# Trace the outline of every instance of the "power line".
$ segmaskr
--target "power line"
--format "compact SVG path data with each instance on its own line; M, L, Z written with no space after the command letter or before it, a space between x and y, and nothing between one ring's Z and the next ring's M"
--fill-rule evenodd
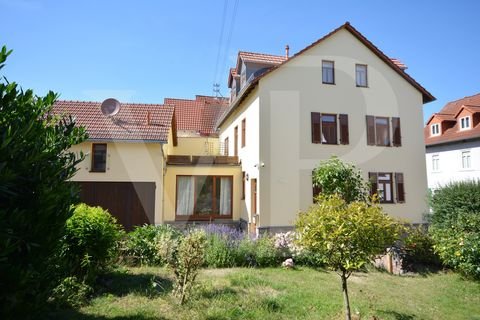
M222 20L219 37L218 42L218 47L216 60L215 67L213 83L214 83L214 94L216 89L215 84L217 83L218 77L218 69L220 61L220 57L222 46L224 30L226 18L227 14L228 0L225 0L223 9Z
M230 44L232 36L235 23L236 16L239 2L239 0L235 0L232 15L230 26L230 28L227 39L225 49L223 62L222 64L223 66L221 74L225 74L225 72L230 46Z

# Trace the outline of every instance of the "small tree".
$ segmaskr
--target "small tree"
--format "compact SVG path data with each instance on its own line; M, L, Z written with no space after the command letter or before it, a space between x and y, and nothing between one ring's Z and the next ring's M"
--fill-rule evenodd
M352 164L344 162L335 156L333 156L328 160L320 162L319 166L314 169L312 178L314 186L319 187L323 195L330 195L337 194L347 202L358 201L368 201L369 193L369 184L363 180L361 171Z
M82 158L67 150L72 146L86 140L85 130L76 126L73 118L58 118L52 114L52 107L57 95L50 91L45 97L36 97L30 89L26 91L2 78L0 82L0 314L4 313L6 318L14 318L31 317L35 315L31 308L43 307L49 292L49 287L53 282L48 271L49 261L63 233L65 222L72 214L71 204L76 200L76 186L68 181L76 171L75 167ZM0 51L0 69L9 53L4 46Z
M192 288L200 268L204 262L205 248L207 240L206 233L202 230L196 230L185 236L180 242L170 264L174 272L175 278L174 289L173 294L180 299L180 304L184 304Z
M386 248L392 245L398 238L400 227L396 221L383 212L381 207L376 204L371 205L364 202L353 202L349 203L338 195L320 197L318 202L309 208L309 210L300 214L296 222L296 228L299 235L298 245L308 250L323 257L324 264L331 269L337 271L341 279L344 300L346 319L351 320L347 281L352 272L358 270L378 255L384 253Z

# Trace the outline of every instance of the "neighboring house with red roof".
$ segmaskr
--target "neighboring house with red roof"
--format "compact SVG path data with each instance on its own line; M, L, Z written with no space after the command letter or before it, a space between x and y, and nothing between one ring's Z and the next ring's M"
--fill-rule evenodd
M475 179L480 179L480 94L471 96L447 103L439 112L432 115L428 121L424 129L424 136L426 148L426 162L428 178L428 188L434 190L451 182L456 181Z
M372 185L372 191L379 194L386 212L419 224L427 207L425 201L427 189L426 169L423 165L425 148L422 139L422 105L435 99L430 93L406 73L406 66L397 59L390 59L347 22L291 57L287 45L284 56L240 51L234 68L229 69L228 86L231 90L230 99L201 96L190 99L166 98L160 105L123 104L119 113L112 117L102 116L99 103L58 101L55 110L75 115L79 124L86 125L90 139L73 149L88 154L74 179L82 184L82 200L108 208L128 227L145 223L213 222L247 224L252 233L268 229L274 231L292 228L298 212L311 206L314 193L311 174L320 161L335 155L358 166Z

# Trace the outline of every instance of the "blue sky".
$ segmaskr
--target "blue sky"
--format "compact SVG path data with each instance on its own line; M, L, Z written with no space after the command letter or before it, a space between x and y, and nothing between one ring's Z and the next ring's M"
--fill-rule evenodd
M291 55L348 20L388 56L400 58L410 68L406 71L431 92L438 100L424 106L424 118L437 111L447 102L480 92L480 25L478 21L480 1L282 1L228 0L225 7L225 1L104 1L4 0L0 0L0 44L14 50L2 72L10 81L15 81L41 95L51 89L60 93L62 99L101 101L108 97L115 97L122 101L153 103L162 103L164 97L192 98L197 94L212 94L212 84L219 81L223 95L229 95L226 84L228 67L233 64L238 50L284 54L284 45L289 43ZM222 42L219 34L224 24Z

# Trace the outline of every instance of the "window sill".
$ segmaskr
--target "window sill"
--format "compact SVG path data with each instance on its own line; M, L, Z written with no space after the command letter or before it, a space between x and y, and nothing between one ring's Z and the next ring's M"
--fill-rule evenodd
M369 88L368 84L367 86L356 85L356 87L361 88Z
M104 173L107 171L105 170L91 170L88 172L93 173Z
M331 85L335 85L334 81L333 83L326 82L322 82L322 84Z

